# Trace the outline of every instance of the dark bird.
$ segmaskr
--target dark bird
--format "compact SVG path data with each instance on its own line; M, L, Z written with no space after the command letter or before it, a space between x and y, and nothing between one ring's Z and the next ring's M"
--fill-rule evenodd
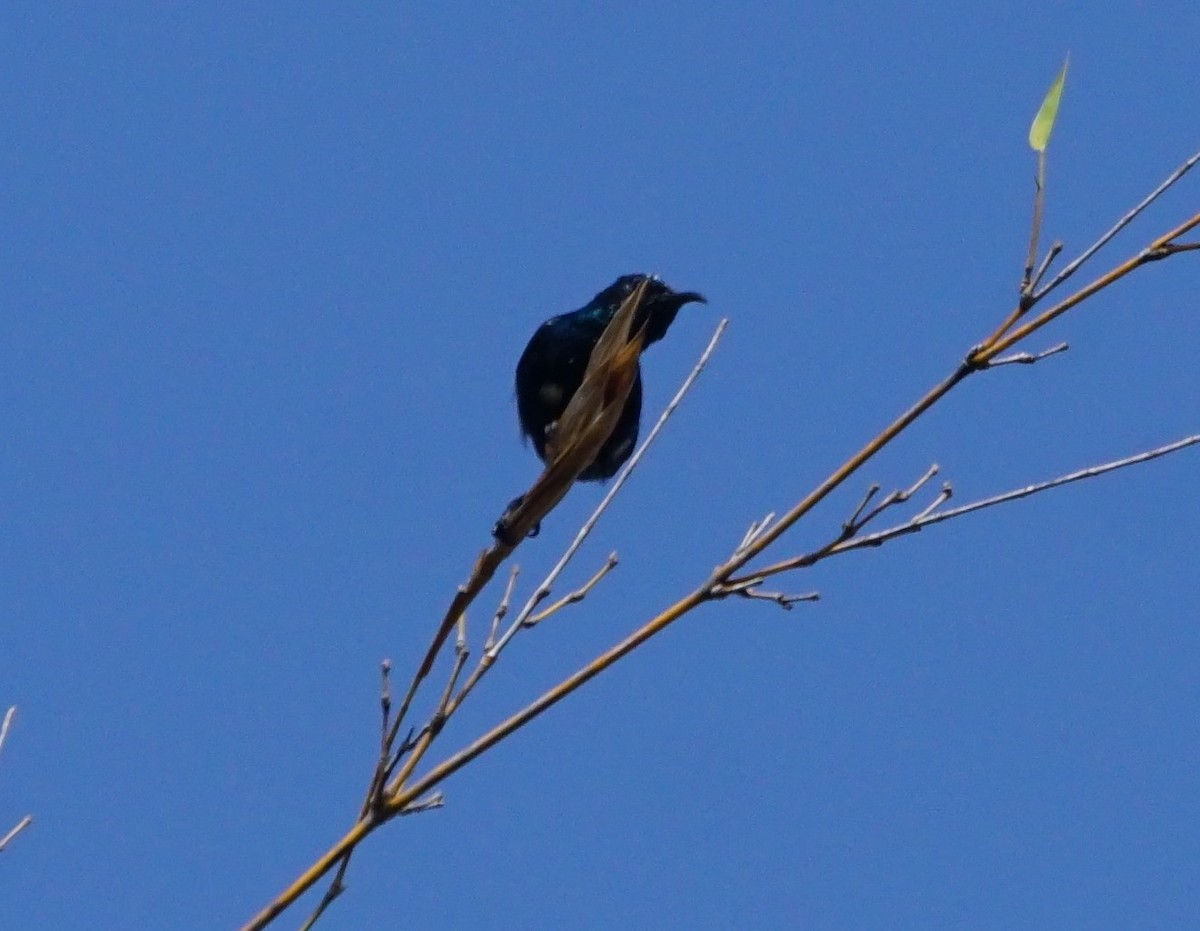
M515 381L518 411L522 435L531 439L538 456L545 462L549 430L557 422L580 386L592 351L621 304L644 279L648 283L629 332L636 333L645 325L645 347L663 338L683 304L707 301L697 292L677 292L656 277L634 274L622 276L577 310L550 318L535 331L518 362ZM581 481L603 481L613 476L632 454L638 438L642 398L640 367L615 428L591 464L578 476Z

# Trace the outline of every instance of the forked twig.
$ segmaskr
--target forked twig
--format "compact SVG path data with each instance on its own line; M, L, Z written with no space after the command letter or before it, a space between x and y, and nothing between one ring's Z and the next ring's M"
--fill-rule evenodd
M792 594L781 592L775 592L763 591L755 586L741 587L730 593L749 599L756 599L768 601L777 604L785 610L791 610L797 602L814 602L820 600L819 592L812 592L801 594Z
M862 517L862 510L867 498L856 510L853 517L842 525L842 534L845 539L851 537L885 511L893 507L906 503L941 470L936 463L931 465L923 475L907 489L893 491ZM868 499L872 496L869 491ZM879 488L875 484L872 488Z
M858 549L879 546L891 539L918 532L928 526L1075 482L1153 460L1196 444L1200 442L1200 433L1145 452L1072 472L1053 479L1029 485L943 511L937 511L951 496L950 488L945 486L932 503L908 521L873 533L840 540L812 552L793 557L755 570L747 575L731 578L725 588L731 591L743 586L759 585L766 579L782 573L809 567L825 558Z
M752 544L771 524L775 516L775 512L770 512L759 520L752 521L750 525L739 544L735 552L740 552ZM876 486L875 491L879 490Z
M939 493L931 503L914 517L912 521L917 521L924 518L941 506L953 496L953 490L951 484L946 482Z
M1061 253L1064 247L1063 242L1055 242L1047 253L1032 279L1029 285L1029 290L1033 291L1039 286L1043 278L1048 271L1055 258Z
M1041 231L1045 193L1044 182L1046 161L1044 149L1038 153L1038 173L1035 179L1035 194L1029 246L1020 289L1020 303L1026 310L1032 303L1032 297L1034 267L1037 257L1039 239ZM1053 249L1043 263L1043 268L1050 263L1053 253Z
M908 522L840 544L835 549L835 553L847 552L854 549L877 546L891 538L917 532L929 526L1065 485L1157 459L1200 443L1200 434L1196 434L1151 450L1066 474L1053 479L1033 484L943 511L933 511L927 509Z
M416 800L403 809L399 814L406 815L415 814L443 807L444 805L444 795L439 791L430 794L424 798Z
M484 646L485 651L490 650L494 644L500 623L507 614L511 603L511 599L520 570L518 565L513 564L510 575L500 602L493 617Z
M569 593L541 611L531 616L524 622L525 626L532 627L544 620L568 605L575 604L583 600L598 583L613 569L619 564L617 554L614 550L608 557L599 570L587 581L577 589Z
M832 553L839 544L856 537L863 528L886 510L907 502L939 472L939 466L935 462L909 488L894 490L867 512L867 507L882 487L877 482L871 485L848 519L842 523L839 533L818 549L787 561L789 569L806 568L822 560ZM710 593L713 598L723 598L733 595L757 597L749 593L770 575L775 573L772 566L766 571L757 571L732 578L722 583L714 583ZM950 496L950 487L947 482L935 503L939 503ZM747 546L744 542L734 553L735 559L743 553ZM817 600L817 596L797 600Z
M987 364L993 368L1004 365L1013 364L1032 364L1054 355L1067 351L1070 347L1065 341L1036 354L1025 352L1016 353L1002 358L995 359Z

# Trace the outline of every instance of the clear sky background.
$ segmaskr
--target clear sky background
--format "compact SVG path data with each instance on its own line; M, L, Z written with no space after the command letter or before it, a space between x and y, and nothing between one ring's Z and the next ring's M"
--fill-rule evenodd
M245 922L352 823L377 748L379 660L408 674L505 502L533 480L539 463L518 439L510 379L523 344L543 317L578 306L619 274L642 269L706 295L645 358L648 410L669 399L724 315L731 326L709 369L566 578L574 587L616 549L622 564L584 604L519 639L441 739L443 754L460 747L697 584L764 511L785 509L952 367L1012 306L1027 242L1034 159L1025 142L1030 118L1068 50L1072 69L1051 152L1046 233L1075 254L1200 146L1196 3L953 3L65 4L11 0L0 11L0 424L0 704L21 709L0 761L0 830L30 811L38 820L0 860L0 923L4 928L217 929ZM391 824L365 845L325 928L1185 928L1200 914L1200 516L1197 449L828 563L788 584L824 597L791 612L740 601L698 611L448 782L445 809ZM1185 255L1145 270L1051 328L1030 349L1070 341L1066 355L973 378L784 541L780 557L827 539L871 481L904 486L937 461L962 502L1197 433L1200 258ZM602 492L581 485L519 554L526 595ZM1200 208L1198 174L1100 256L1097 273ZM495 593L470 618L476 647Z

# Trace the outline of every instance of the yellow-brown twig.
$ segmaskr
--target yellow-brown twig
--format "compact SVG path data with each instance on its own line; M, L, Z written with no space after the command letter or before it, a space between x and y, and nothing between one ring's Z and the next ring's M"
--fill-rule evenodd
M541 611L534 614L524 621L525 626L534 626L565 607L583 600L587 595L618 563L617 553L613 551L601 567L590 579L577 589L564 596Z

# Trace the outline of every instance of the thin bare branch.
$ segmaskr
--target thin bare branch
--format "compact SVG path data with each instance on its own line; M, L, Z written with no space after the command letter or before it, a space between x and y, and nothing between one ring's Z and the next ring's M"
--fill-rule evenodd
M314 910L300 927L300 931L311 931L329 907L345 890L344 878L350 859L349 852L343 859L338 871L326 892Z
M457 623L456 628L455 651L456 655L466 652L467 646L467 612L464 611L460 616Z
M438 791L431 794L422 799L417 800L407 806L398 813L405 815L417 814L423 812L443 807L444 805L444 796L442 792Z
M1193 251L1200 250L1200 242L1193 242L1189 243L1169 243L1162 246L1155 252L1154 259L1162 259L1176 254Z
M437 706L433 720L439 724L444 721L445 716L460 675L470 654L464 647L456 651L455 660L451 672Z
M510 606L512 596L520 570L518 565L514 564L511 569L510 575L500 602L493 617L484 646L485 651L490 650L494 644L500 623L507 614Z
M988 365L992 368L999 366L1011 364L1032 364L1054 355L1067 351L1070 345L1064 342L1036 354L1031 354L1027 352L1021 352L991 361Z
M738 546L737 551L741 550L748 546L769 526L775 515L775 512L770 512L759 520L752 521L744 536Z
M846 535L846 525L843 525L843 535L847 538L855 534L879 515L890 508L906 503L934 477L939 473L940 469L935 462L928 469L912 486L904 490L895 490L888 495L877 505L858 520L850 525L850 533Z
M795 604L801 602L815 602L820 600L820 593L815 591L803 594L791 594L780 592L763 591L755 587L738 588L733 594L749 599L765 600L777 604L785 610L792 610Z
M593 588L613 569L618 565L618 557L615 551L610 553L606 561L592 577L579 588L560 599L538 613L531 616L524 622L526 626L531 627L541 622L566 606L582 601Z
M392 754L384 772L384 780L389 780L396 768L406 756L414 751L423 739L431 730L431 725L427 723L418 731L410 727L408 733L398 746L393 745Z
M11 724L15 717L17 708L15 705L9 707L6 712L0 727L0 750L2 750L10 729Z
M32 815L26 815L8 832L0 840L0 852L3 852L12 841L23 831L33 823L33 819Z
M1033 272L1038 250L1038 243L1041 230L1045 196L1044 183L1046 162L1045 149L1038 150L1038 170L1035 180L1035 193L1029 246L1020 289L1021 300L1023 304L1031 297L1033 285L1032 280Z
M1039 285L1055 259L1062 251L1065 245L1060 241L1056 241L1052 246L1044 258L1032 280L1030 287L1030 291L1035 290Z
M390 659L384 659L380 666L381 682L380 696L381 718L380 743L376 768L364 802L362 813L366 812L373 802L377 800L384 781L392 751L392 744L390 718L392 707L392 699L390 677L392 666Z
M391 660L385 658L380 665L380 696L381 722L379 754L369 787L360 810L360 819L364 818L373 810L378 808L382 798L381 792L385 782L392 755L390 717L392 706L390 675L392 668ZM301 926L302 931L307 931L312 928L331 904L345 889L344 878L349 867L353 850L345 855L328 887L312 913Z
M908 488L891 492L877 505L864 515L864 509L877 493L880 486L873 483L849 519L841 525L839 534L821 547L798 557L794 557L741 576L731 577L723 583L715 583L711 593L713 597L723 598L733 594L744 594L748 588L760 585L764 579L780 572L809 567L827 557L843 542L856 538L860 531L880 514L893 507L907 502L925 486L941 470L935 462ZM951 486L946 482L942 491L927 511L949 499Z
M855 528L860 526L859 519L870 502L881 489L881 485L877 483L872 483L856 508L847 521L843 522L842 528L842 532L847 535L851 535L855 532Z
M392 667L390 659L384 659L381 663L381 689L380 693L381 719L380 743L381 747L381 760L386 761L388 753L387 740L387 735L390 729L389 725L392 701L390 682L390 674Z
M926 517L951 498L953 494L953 489L950 483L946 482L939 493L932 502L912 519L913 522L918 521Z

